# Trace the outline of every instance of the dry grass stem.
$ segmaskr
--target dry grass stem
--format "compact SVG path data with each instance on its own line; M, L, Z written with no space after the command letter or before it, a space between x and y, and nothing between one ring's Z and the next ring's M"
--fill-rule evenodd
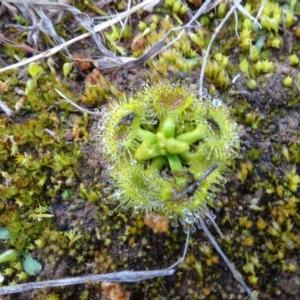
M204 75L205 69L209 55L212 45L215 39L226 22L233 13L234 13L236 20L236 24L237 22L237 16L236 9L237 9L242 13L252 20L255 24L261 28L261 26L258 21L257 22L258 17L255 18L247 12L244 8L240 3L242 2L241 0L237 0L228 12L222 21L216 29L205 52L200 73L200 80L199 93L200 97L203 97L203 87ZM237 29L236 27L236 33L238 37Z
M17 14L17 9L13 6L8 3L9 2L11 1L3 0L2 1L3 6L7 8L10 12L12 15Z
M205 216L209 219L215 228L222 240L223 238L224 240L224 236L217 224L216 224L214 220L208 212Z
M217 251L221 256L228 267L232 273L234 277L246 291L251 300L257 300L257 297L253 295L252 291L250 289L245 282L240 274L231 263L226 256L214 238L211 234L206 225L203 219L200 217L199 219L203 230L210 241L213 245Z
M203 95L203 87L204 75L205 69L209 55L212 45L215 39L226 22L229 18L234 12L237 8L237 7L241 2L241 0L239 0L235 2L235 3L228 12L222 21L219 25L215 30L214 34L212 36L208 46L205 52L200 73L200 78L199 95L202 99Z
M100 118L101 114L98 112L93 112L81 107L81 106L78 105L74 102L66 97L62 92L57 89L54 90L65 100L63 101L65 101L72 105L73 106L80 111L80 112L85 113L92 115L99 116Z
M124 271L104 274L81 276L70 278L42 281L44 282L31 282L12 286L8 286L0 287L0 295L4 295L11 294L20 293L32 290L55 287L69 286L70 285L84 284L88 282L100 282L104 281L119 282L135 282L152 279L157 277L170 276L174 275L175 269L179 264L183 262L187 253L190 234L188 230L183 254L179 260L169 267L165 269L161 270L141 271Z
M205 14L215 8L223 0L219 0L215 2L211 0L208 0L202 5L188 23L182 26L175 27L171 29L157 42L148 49L143 55L138 58L116 57L116 59L112 59L108 57L103 58L94 63L95 66L100 69L112 69L116 67L121 67L125 69L141 68L148 60L154 57L172 45L178 40L179 40L182 35L186 29L192 27L192 23L197 22L197 20L200 16ZM182 30L178 33L177 37L170 42L165 46L165 42L169 35L173 32L178 30Z
M91 275L62 279L54 280L50 280L39 282L31 282L17 285L13 286L8 286L0 287L0 295L14 294L39 289L55 287L60 287L73 285L84 284L88 282L100 282L104 281L121 282L136 282L151 279L156 277L169 276L173 275L176 269L168 269L163 270L143 271L124 271L105 274Z
M0 110L1 108L3 112L9 117L13 116L14 114L14 113L4 102L0 100Z
M17 68L30 63L38 60L44 58L48 57L62 50L66 47L76 42L91 36L93 34L90 32L88 32L63 43L50 49L32 57L24 60L15 64L13 64L4 68L0 69L0 73L6 72L6 71ZM146 0L141 3L133 7L129 10L119 14L114 18L108 21L102 23L93 27L92 29L94 33L98 32L105 29L127 17L129 15L139 10L144 8L149 5L154 5L159 2L158 0L152 1L154 0ZM14 3L20 3L24 1L12 0L7 1ZM49 5L51 4L46 4Z

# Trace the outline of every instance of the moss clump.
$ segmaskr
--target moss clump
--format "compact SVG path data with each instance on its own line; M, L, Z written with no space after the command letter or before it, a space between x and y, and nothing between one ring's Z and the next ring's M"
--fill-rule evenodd
M152 211L162 213L175 223L179 221L185 225L196 223L199 215L203 215L208 211L207 204L212 205L214 196L217 191L216 185L222 183L227 161L235 158L239 145L237 127L230 115L228 108L220 101L205 101L198 99L186 86L179 84L172 85L168 82L164 82L147 87L132 98L112 103L103 110L103 117L99 123L100 130L100 143L99 147L104 157L109 175L113 180L116 189L113 195L114 199L121 202L121 206L132 209L137 213L148 213ZM186 189L216 163L220 166L208 175L201 183L200 187L185 193ZM174 196L176 200L169 201Z

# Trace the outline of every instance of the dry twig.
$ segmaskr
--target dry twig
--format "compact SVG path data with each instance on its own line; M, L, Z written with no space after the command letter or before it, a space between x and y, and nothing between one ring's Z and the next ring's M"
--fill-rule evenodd
M50 280L39 282L31 282L12 286L8 286L0 287L0 295L12 294L16 293L20 293L32 290L47 288L56 287L60 287L72 285L84 284L88 282L100 282L104 281L121 282L134 282L151 279L157 277L165 276L169 276L174 275L175 269L170 269L161 270L145 271L124 271L112 273L94 275L82 276L70 278L54 280Z
M2 101L0 101L0 110L1 108L3 112L9 117L13 116L14 114L14 112Z
M157 42L148 49L143 55L138 58L118 57L117 56L118 60L106 57L102 59L95 63L94 62L95 66L101 69L111 69L117 67L121 67L125 69L141 68L150 58L152 58L172 45L180 38L187 28L190 28L194 22L196 22L199 17L215 8L222 0L213 1L211 0L207 0L198 10L188 23L182 26L175 27L171 29ZM182 30L178 33L177 37L170 42L166 46L165 43L166 39L168 38L171 33L178 30ZM122 62L120 65L120 59Z
M200 216L199 220L203 230L210 241L213 245L217 251L221 256L228 267L232 273L234 277L241 285L245 290L249 296L251 300L257 300L256 296L254 296L252 292L243 279L241 275L235 268L228 259L214 238L211 234L206 225L203 219Z
M257 19L250 15L241 5L242 0L237 0L228 12L222 21L219 25L215 30L214 34L212 36L208 46L205 52L200 73L200 77L199 94L200 97L203 97L203 88L204 74L209 54L213 43L215 39L224 25L232 14L236 14L236 8L248 17L256 24L260 27L261 27Z
M54 90L65 100L63 101L65 101L72 105L73 106L78 110L83 113L86 113L92 115L99 116L100 118L101 114L101 113L90 111L78 105L74 102L65 96L62 92L57 89Z
M78 41L91 36L92 32L95 33L105 29L118 22L125 18L129 15L133 13L150 5L154 5L160 1L158 0L146 0L141 3L133 7L129 10L119 14L113 19L102 23L92 28L93 31L86 33L72 39L50 49L32 57L24 60L15 64L13 64L4 68L0 69L0 73L2 73L12 69L17 68L30 63L38 60L44 58L48 57L62 50L66 47ZM13 3L20 3L20 0L6 0ZM47 4L47 8L51 4ZM46 5L43 6L46 7Z
M235 3L231 8L222 21L216 29L213 35L212 36L208 46L205 52L200 73L200 80L199 93L200 97L203 97L203 88L204 74L208 58L212 45L215 39L226 22L232 14L233 14L237 7L241 2L241 0L239 0L235 2Z
M219 167L219 163L215 163L202 174L199 178L200 179L195 180L191 183L189 184L185 190L180 193L178 193L175 195L163 201L158 201L150 205L146 206L147 207L156 207L164 204L170 202L176 201L181 199L187 196L189 197L190 195L194 194L197 189L198 189L200 185L213 171Z
M71 285L84 284L88 282L99 282L103 281L122 282L136 282L150 279L158 277L171 276L175 274L175 269L178 265L184 261L187 252L190 234L189 230L187 233L185 246L184 249L183 254L179 260L169 267L165 269L161 270L141 271L124 271L105 274L91 275L62 279L53 280L49 280L41 282L31 282L12 286L8 286L0 287L0 295L19 293L39 289L46 288L67 286Z

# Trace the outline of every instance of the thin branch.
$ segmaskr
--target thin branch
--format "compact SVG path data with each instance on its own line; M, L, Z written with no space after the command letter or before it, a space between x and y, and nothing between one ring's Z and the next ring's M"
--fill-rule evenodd
M263 0L259 9L255 18L257 21L260 17L260 15L261 15L267 1L268 0Z
M66 97L62 92L57 89L54 90L65 100L63 101L65 101L72 105L73 106L80 111L80 112L85 113L92 115L100 116L102 115L98 112L93 112L81 107L81 106L78 105L74 102Z
M9 117L13 116L14 114L14 113L4 102L0 100L0 110L1 108L3 112Z
M238 15L236 11L234 11L235 21L235 30L237 38L239 38L238 29Z
M188 230L186 235L186 240L183 254L181 258L175 263L168 268L169 269L173 269L178 266L178 265L184 261L187 253L189 241L190 235L190 230Z
M163 201L158 201L150 205L146 206L147 207L153 207L161 205L166 203L175 201L180 199L186 196L188 196L192 194L197 190L201 183L202 182L216 169L220 166L219 165L218 163L215 163L200 176L199 179L198 179L190 184L184 191L173 196Z
M156 277L169 276L173 275L176 269L168 269L163 270L143 271L124 271L105 274L82 276L70 278L54 280L50 280L39 282L31 282L17 285L13 286L8 286L0 287L0 295L12 294L16 293L20 293L32 290L54 287L59 287L73 285L84 284L88 282L99 282L103 281L124 282L136 282L151 279Z
M242 5L239 4L237 7L237 9L251 20L253 21L255 25L256 25L261 29L262 27L258 21L258 20L257 16L255 19Z
M203 87L204 73L208 58L212 45L215 39L219 33L221 29L232 14L233 14L237 7L241 2L241 0L239 0L235 2L235 3L228 12L222 21L216 29L213 35L207 48L204 56L200 73L200 81L199 94L201 99L203 96Z
M210 215L210 213L208 213L204 215L212 222L212 223L219 235L220 235L221 239L224 239L224 236L217 224L216 224L214 220Z
M241 275L235 268L228 259L214 238L211 234L206 225L204 221L200 216L199 219L203 230L210 241L221 256L232 273L234 277L241 285L245 290L251 299L252 300L257 300L257 299L253 294L252 292L243 279Z
M65 47L70 45L85 38L90 37L92 34L88 32L72 39L41 53L30 58L24 60L15 64L13 64L4 68L0 69L0 73L25 65L43 58L48 57L64 49ZM119 14L113 19L102 23L92 28L95 33L105 29L111 26L112 25L117 23L128 16L128 15L133 13L143 8L148 5L152 5L159 2L159 0L146 0L141 3L133 7L129 10Z
M211 1L213 0L207 0L198 10L188 23L182 26L175 27L170 29L164 36L147 50L143 55L138 58L122 57L118 57L119 61L120 59L124 63L120 64L116 61L106 57L93 64L100 69L104 69L108 70L117 67L121 67L125 69L139 68L143 66L149 59L154 57L162 51L166 49L172 45L180 38L187 28L192 27L192 23L197 21L200 16L208 12L218 5L218 4L224 0ZM176 38L171 41L165 46L165 42L169 35L173 32L178 30L182 30L178 34Z
M121 22L122 28L120 34L119 40L117 41L120 41L123 35L123 33L125 29L129 19L129 15L125 18L124 23L123 25ZM131 0L129 0L127 4L127 11L130 10L131 4Z
M103 281L122 282L136 282L150 279L158 277L171 276L175 274L175 269L179 264L183 262L185 258L187 253L190 234L190 230L187 233L185 245L184 249L183 254L179 260L169 267L165 269L161 270L141 271L124 271L105 274L89 275L70 278L43 281L41 282L31 282L12 286L8 286L0 287L0 295L12 294L16 293L20 293L32 290L55 287L59 287L73 285L84 284L88 282L99 282Z
M9 10L12 15L16 15L18 13L16 8L8 3L8 1L4 0L2 0L2 4Z

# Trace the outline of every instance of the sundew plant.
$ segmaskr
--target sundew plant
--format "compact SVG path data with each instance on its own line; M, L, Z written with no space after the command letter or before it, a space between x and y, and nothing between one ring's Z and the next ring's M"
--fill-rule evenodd
M164 81L149 86L130 98L112 102L103 111L103 116L99 122L100 135L100 143L99 148L102 153L108 173L112 180L114 188L113 198L119 203L118 207L130 209L135 213L144 215L151 212L158 212L170 219L172 225L176 227L180 223L185 226L197 225L200 217L204 216L214 204L218 190L224 182L227 162L237 156L239 145L238 127L231 116L228 107L220 100L199 100L196 95L189 87L178 83L174 84ZM194 189L190 188L207 170L211 170L205 178Z

